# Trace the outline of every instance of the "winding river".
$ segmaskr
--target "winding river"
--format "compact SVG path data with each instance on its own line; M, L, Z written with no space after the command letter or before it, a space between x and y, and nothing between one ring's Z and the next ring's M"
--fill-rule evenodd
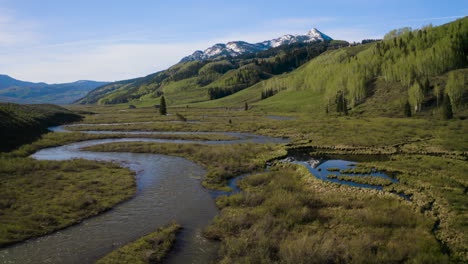
M105 161L115 161L137 172L137 193L133 198L100 215L86 219L81 223L51 234L25 242L0 250L0 263L92 263L112 250L136 239L172 221L179 223L184 227L174 250L167 259L167 263L208 263L214 258L218 245L203 238L201 231L214 217L218 212L212 197L221 194L211 192L202 187L200 182L206 171L200 166L186 159L172 156L140 153L113 153L82 151L81 148L104 143L137 141L156 142L222 144L250 142L261 143L286 143L286 139L269 137L243 133L234 133L214 132L240 138L232 141L209 141L169 140L138 138L128 138L93 140L80 142L41 150L31 156L37 159L44 160L64 160L76 158ZM171 134L204 134L213 132L132 132L110 131L81 131L85 133ZM51 131L65 132L67 126L52 127Z
M93 140L74 143L62 146L42 149L31 156L41 160L65 160L79 158L93 160L118 162L136 172L137 192L133 198L100 215L86 219L81 223L39 238L29 240L0 250L0 263L20 263L24 264L35 263L92 263L114 249L132 241L172 221L181 224L184 228L177 240L176 247L166 260L167 263L209 263L215 258L217 243L203 239L202 231L218 212L213 197L227 193L206 190L200 183L206 172L202 167L184 158L156 154L103 152L84 151L80 148L106 143L140 141L153 142L220 144L228 144L249 142L260 143L288 143L286 138L276 138L245 133L217 132L159 132L137 131L128 132L118 131L80 131L84 133L107 134L162 134L222 134L236 137L238 140L222 141L206 141L172 140L141 138L126 138ZM331 161L320 164L323 169L334 166L342 168L356 164L348 161ZM291 160L287 162L305 164L316 177L327 180L321 172L307 163ZM49 128L56 132L68 132L65 125ZM237 192L236 181L247 175L242 175L228 183ZM358 187L375 188L371 186L351 184ZM380 174L371 176L388 177ZM350 184L349 182L339 183ZM339 182L335 179L331 181Z

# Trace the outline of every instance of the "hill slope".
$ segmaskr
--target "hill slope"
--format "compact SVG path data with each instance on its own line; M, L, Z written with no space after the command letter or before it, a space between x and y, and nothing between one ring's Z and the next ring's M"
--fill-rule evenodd
M34 141L38 136L47 131L47 127L74 121L81 119L81 116L66 109L58 106L49 104L37 105L22 105L10 103L0 103L0 138L2 138L2 144L0 144L0 151L8 151L17 147L22 144Z
M108 83L106 82L84 81L79 81L71 83L56 84L38 83L26 82L14 79L6 75L0 75L0 101L6 102L23 103L42 103L65 104L69 104L86 95L89 91Z
M412 114L423 115L437 115L438 109L449 96L454 112L465 113L468 100L468 24L468 17L448 24L434 28L430 27L413 31L402 31L397 35L387 35L386 40L327 52L312 60L294 71L264 81L235 94L218 100L197 104L199 106L226 106L241 107L246 101L258 109L262 108L272 111L305 111L313 110L314 114L334 113L345 100L347 110L354 114L389 116L403 116L405 104L408 102L411 106Z
M164 71L158 72L141 78L111 83L97 88L76 103L82 104L108 104L127 103L153 105L159 103L159 97L164 94L169 104L183 104L209 100L226 96L239 91L276 75L293 70L323 52L349 45L345 41L318 41L310 43L297 43L285 45L254 53L249 53L233 57L219 58L197 61L183 62L175 65Z
M427 27L416 30L406 28L393 31L386 35L384 40L350 47L346 42L330 41L286 45L264 51L231 57L179 63L165 71L153 74L143 78L110 84L97 89L78 103L116 104L123 103L150 106L159 103L159 96L164 95L170 105L193 104L200 107L243 107L246 102L255 109L282 112L307 112L317 115L333 114L346 114L374 116L403 117L405 114L440 117L442 105L450 103L455 114L461 117L468 115L468 72L468 17L437 27Z

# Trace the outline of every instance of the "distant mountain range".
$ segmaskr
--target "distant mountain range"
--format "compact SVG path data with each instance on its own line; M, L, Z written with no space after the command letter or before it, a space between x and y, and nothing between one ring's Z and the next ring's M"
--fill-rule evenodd
M257 43L254 44L242 41L233 41L226 44L217 44L203 51L199 50L196 51L191 55L184 57L180 62L198 61L220 57L233 57L248 53L253 53L285 45L296 43L304 43L328 40L332 40L332 38L326 35L315 28L314 28L304 35L294 35L288 34L278 38Z
M0 102L29 103L41 103L64 104L69 104L85 96L90 91L100 86L107 84L109 82L101 82L82 80L70 83L54 84L28 82L15 79L7 75L0 75Z

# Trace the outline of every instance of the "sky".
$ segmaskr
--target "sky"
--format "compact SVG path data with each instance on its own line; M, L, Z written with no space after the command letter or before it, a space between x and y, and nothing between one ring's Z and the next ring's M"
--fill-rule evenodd
M7 74L14 78L26 81L54 83L72 82L79 80L114 81L144 76L168 68L196 50L203 50L215 44L238 40L258 42L288 34L304 34L312 28L316 28L335 39L357 41L368 38L381 38L390 30L407 26L418 28L429 24L440 25L468 15L468 0L462 0L414 0L345 0L322 1L308 0L270 1L242 0L231 1L209 0L186 1L138 0L84 0L76 1L54 0L0 0L0 74Z

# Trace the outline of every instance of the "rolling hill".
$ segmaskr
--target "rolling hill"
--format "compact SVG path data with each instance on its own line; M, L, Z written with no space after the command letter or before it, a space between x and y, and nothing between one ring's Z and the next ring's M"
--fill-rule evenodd
M39 136L47 131L47 127L80 120L81 116L71 111L59 106L50 104L22 105L11 103L0 103L0 136L2 139L2 144L0 144L0 152L12 150L22 144L34 141Z
M86 95L89 91L108 83L106 82L84 81L80 81L69 83L58 84L36 83L21 81L6 75L0 75L0 102L27 103L40 103L63 104L69 104Z

